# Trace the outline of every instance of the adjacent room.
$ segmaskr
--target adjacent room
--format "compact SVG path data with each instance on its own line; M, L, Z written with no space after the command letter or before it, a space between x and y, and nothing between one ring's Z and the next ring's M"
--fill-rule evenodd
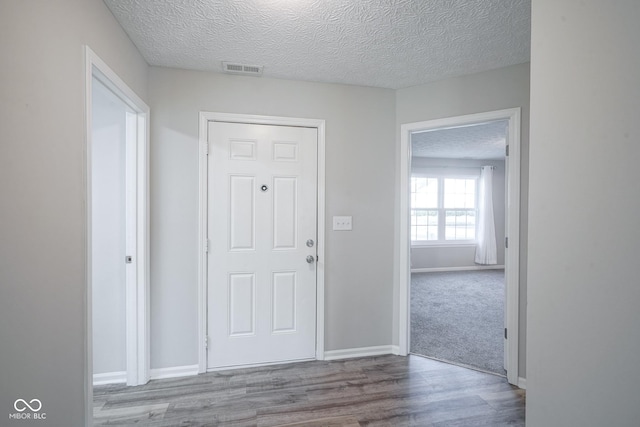
M411 324L410 349L413 353L501 375L506 374L504 339L505 319L505 264L506 200L505 160L508 123L504 119L491 122L411 133Z

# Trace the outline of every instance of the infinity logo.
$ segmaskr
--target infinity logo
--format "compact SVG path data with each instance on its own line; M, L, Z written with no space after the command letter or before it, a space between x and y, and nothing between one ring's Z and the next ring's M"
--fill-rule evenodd
M23 399L17 399L14 403L14 409L19 412L23 412L24 411L28 408L33 412L37 412L41 410L42 406L41 400L37 399L33 399L29 402L28 403Z

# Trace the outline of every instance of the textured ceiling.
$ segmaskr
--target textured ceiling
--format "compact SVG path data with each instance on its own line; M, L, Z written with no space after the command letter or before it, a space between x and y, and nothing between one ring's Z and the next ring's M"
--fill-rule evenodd
M419 157L461 159L504 159L508 121L503 120L461 127L415 133L411 135L412 151L412 156Z
M454 76L488 70L529 61L530 51L530 0L224 0L104 0L149 64L169 67L222 72L221 61L225 61L264 66L264 76L289 79L340 83L398 89Z

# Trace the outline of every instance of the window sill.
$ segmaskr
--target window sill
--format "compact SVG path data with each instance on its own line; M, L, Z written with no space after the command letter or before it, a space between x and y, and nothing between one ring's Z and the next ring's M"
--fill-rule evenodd
M435 248L445 248L466 247L473 247L477 246L477 242L463 242L451 243L438 242L434 243L411 243L411 249Z

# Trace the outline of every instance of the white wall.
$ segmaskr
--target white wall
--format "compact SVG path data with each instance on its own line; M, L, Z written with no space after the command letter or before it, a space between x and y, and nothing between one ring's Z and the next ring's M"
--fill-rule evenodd
M640 421L640 400L637 393L640 380L640 287L638 264L640 257L640 227L638 221L640 206L640 49L640 3L635 0L622 0L614 2L557 0L552 1L532 0L530 200L528 358L527 395L527 425L532 427L579 426L637 426Z
M526 304L527 288L526 284L527 258L528 165L529 127L529 64L520 64L480 73L445 80L409 88L398 90L396 94L396 138L397 142L396 159L399 159L400 129L401 124L518 107L522 107L521 136L521 226L520 241L521 245L520 264L520 312L519 375L524 377L526 370ZM398 306L397 302L399 285L395 283L394 308ZM394 315L394 332L397 332L398 311ZM399 210L396 209L396 229L399 228ZM399 267L399 262L396 255L395 266L397 272ZM396 185L399 186L399 174L396 174ZM394 343L398 342L397 333L394 333ZM399 236L396 236L395 244L397 249ZM399 207L399 197L394 204Z
M439 170L443 173L451 173L456 174L473 172L471 168L475 168L475 174L479 177L481 166L494 166L493 183L493 204L497 246L497 257L498 265L504 265L505 247L499 242L504 242L505 236L505 160L440 159L412 157L412 172L418 172L426 170ZM440 245L432 246L411 246L411 269L428 268L473 267L479 266L475 262L476 245L456 245L450 246Z
M124 258L126 254L125 227L126 222L125 185L126 105L94 78L92 105L92 181L92 322L93 370L94 374L126 371L126 283Z
M142 98L146 97L147 66L104 4L98 0L78 0L38 1L0 1L0 54L3 59L0 77L0 193L2 200L0 211L0 396L0 418L3 426L43 425L42 422L12 421L7 418L16 398L39 398L47 415L47 426L83 426L85 413L84 390L87 376L85 360L86 338L85 324L86 262L86 243L84 169L85 165L84 82L83 44L89 44Z
M197 364L197 343L196 339L198 190L198 113L206 111L326 119L326 313L325 348L329 350L392 344L393 251L395 108L395 95L393 90L204 73L152 67L150 71L151 143L151 257L152 369ZM330 225L332 215L353 215L353 232L333 232Z

